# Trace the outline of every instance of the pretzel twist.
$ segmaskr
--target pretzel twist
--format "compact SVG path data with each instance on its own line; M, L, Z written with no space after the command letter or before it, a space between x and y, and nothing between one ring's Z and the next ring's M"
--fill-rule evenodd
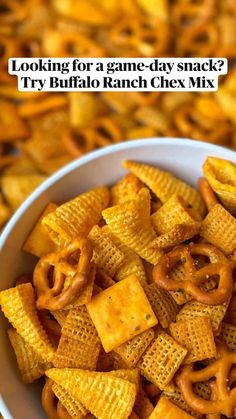
M203 243L191 245L180 245L167 254L163 256L159 263L153 268L153 278L159 287L163 288L169 291L175 291L182 289L187 293L193 296L193 298L202 303L212 305L220 305L227 301L231 296L233 289L233 282L232 271L233 267L229 260L224 255L224 254L215 247L211 245ZM168 274L179 262L182 262L184 267L185 276L183 281L178 281L170 278ZM201 287L209 278L216 275L219 275L219 283L217 288L210 292L204 291ZM215 263L208 263L198 270L192 257L194 255L202 255L207 257Z
M58 310L63 308L74 300L80 290L86 285L89 280L91 271L91 261L93 253L91 242L86 238L80 238L74 240L58 253L52 253L41 258L35 268L33 280L37 295L37 307L39 310L46 309L53 311L54 310ZM64 284L67 277L72 279L71 284L66 288L64 288ZM50 284L50 272L53 267L53 284L51 288ZM73 256L80 250L80 255L78 263L76 256L73 260Z
M177 384L179 387L185 400L192 409L202 414L223 414L227 416L231 416L234 414L234 410L236 406L236 388L230 389L230 375L234 382L235 379L235 370L232 377L231 374L231 368L236 362L236 353L229 351L225 344L219 341L217 343L218 355L220 356L213 362L202 370L194 370L193 365L187 365L183 367L181 372L177 375L176 380ZM193 385L194 383L207 381L213 378L215 378L213 395L212 400L205 400L195 394L193 390Z

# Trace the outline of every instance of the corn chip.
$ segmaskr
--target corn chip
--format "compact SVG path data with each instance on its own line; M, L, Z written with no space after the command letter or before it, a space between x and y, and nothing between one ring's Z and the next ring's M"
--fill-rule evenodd
M55 243L49 237L41 223L42 219L49 213L55 211L57 205L53 203L49 203L41 215L27 238L25 243L22 249L40 258L44 255L48 253L54 252L56 249Z
M99 187L82 194L72 200L67 202L59 207L52 213L43 218L42 223L46 228L51 238L57 245L62 246L67 242L81 235L86 235L91 229L93 225L98 223L101 216L101 210L107 206L109 197L107 187Z
M205 206L201 197L199 193L193 188L181 180L178 179L168 172L163 171L155 167L131 161L124 161L124 167L129 170L133 173L154 192L157 197L164 203L174 194L181 196L187 202L202 216L205 212Z
M0 292L0 304L3 312L9 321L13 326L21 337L25 340L26 343L30 345L37 355L47 362L52 361L54 354L54 350L45 331L42 326L38 318L36 309L34 291L31 284L27 283Z
M150 210L150 195L147 189L143 188L135 199L107 209L102 212L104 218L112 232L127 246L136 252L139 256L153 264L156 264L160 259L162 252L153 248L151 244L155 239L156 235L151 223Z
M203 170L206 177L210 185L217 196L226 208L231 212L236 215L236 166L231 162L227 160L221 159L214 157L208 157L205 162L203 166Z
M31 383L39 378L44 375L45 371L50 367L50 363L46 363L43 359L39 357L31 347L30 345L26 343L24 339L19 335L15 329L11 328L8 331L8 336L15 353L19 370L21 374L21 376L23 383Z
M114 206L122 203L129 200L132 200L133 196L135 198L140 190L144 185L143 184L136 176L132 174L128 174L122 179L113 186L112 187L110 192L111 194L111 205Z
M96 372L67 368L60 369L55 368L47 371L46 375L60 385L76 399L80 401L90 412L100 419L128 419L128 418L132 411L137 392L136 385L120 378L112 376L110 373Z

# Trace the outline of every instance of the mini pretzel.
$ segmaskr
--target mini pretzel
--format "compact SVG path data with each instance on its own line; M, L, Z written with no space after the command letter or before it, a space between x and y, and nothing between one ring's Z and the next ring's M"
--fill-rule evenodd
M187 293L193 296L198 301L204 304L215 305L220 305L227 301L231 296L233 289L232 266L223 253L213 246L205 243L198 243L200 244L188 245L182 245L177 247L167 254L163 256L158 264L153 268L153 278L159 287L163 288L169 291L175 291L182 289ZM168 273L176 266L178 262L182 262L184 267L185 276L183 281L178 281L170 278ZM215 275L219 275L219 283L217 288L209 293L200 288L208 279ZM198 270L191 255L202 255L210 258L210 262L214 261L214 263L208 263Z
M194 410L202 414L216 414L221 413L229 417L233 415L236 405L236 388L231 390L229 386L230 384L230 372L232 367L236 362L236 353L229 351L225 345L218 341L218 350L219 358L203 369L201 370L194 370L192 365L186 365L178 375L176 379L177 385L178 385L187 404ZM195 394L193 390L193 384L210 380L211 378L215 378L215 382L213 398L215 400L205 400Z
M47 309L52 311L61 309L72 302L75 298L80 290L86 285L89 280L90 274L90 264L93 253L91 242L87 239L81 237L80 239L76 239L58 253L52 253L41 258L35 268L33 281L37 294L37 306L38 310ZM64 290L64 284L65 280L69 275L73 280L69 286ZM80 254L79 263L71 257L80 250ZM50 285L50 272L53 266L53 283L52 288Z
M206 204L208 211L210 211L212 207L218 203L217 197L216 196L214 192L208 182L207 179L203 178L199 178L198 181L198 187L203 199Z
M46 414L48 419L60 419L58 414L57 413L57 399L52 389L53 384L53 380L49 379L47 379L42 391L41 402L42 402L42 406Z

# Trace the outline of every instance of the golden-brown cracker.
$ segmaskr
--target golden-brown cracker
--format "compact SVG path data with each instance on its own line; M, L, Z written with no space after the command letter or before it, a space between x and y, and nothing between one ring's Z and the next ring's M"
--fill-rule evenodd
M158 402L151 415L148 419L163 419L165 416L165 419L194 419L194 417L190 415L176 405L171 402L166 398L163 395Z
M156 264L159 260L162 254L159 250L153 248L151 244L156 237L154 230L151 223L150 210L150 196L149 192L146 188L142 188L136 198L119 205L108 208L102 212L103 217L111 230L123 243L137 253L139 256L153 264Z
M173 338L189 351L184 361L185 363L189 363L213 358L216 356L216 348L210 319L206 317L197 317L193 319L184 320L180 320L175 323L170 323L170 332Z
M230 161L214 157L208 157L205 162L203 166L203 170L206 177L210 185L222 203L228 210L234 214L236 214L236 166Z
M166 333L161 330L154 341L150 345L142 357L138 364L141 370L141 372L145 377L147 379L158 386L160 389L164 389L165 387L171 380L183 361L187 353L187 350L176 342L173 338Z
M205 240L214 245L223 251L227 255L233 252L236 247L236 219L220 204L216 204L209 212L205 219L203 220L202 225L200 230L200 234Z
M97 267L99 268L107 274L113 277L117 271L124 261L125 256L121 250L117 247L110 237L106 232L106 230L96 225L91 230L88 236L92 243L93 247L93 260Z
M157 324L157 320L154 314L150 304L136 276L132 275L100 293L92 298L91 302L87 304L88 311L96 328L106 353L148 329Z
M19 335L15 329L11 328L8 331L8 336L15 353L19 370L21 374L22 381L25 383L31 383L39 378L44 375L45 371L50 367L50 363L47 363L40 357L38 355L29 344L27 344L25 340Z
M128 200L132 200L133 197L136 197L137 194L144 185L143 184L136 176L132 174L128 174L114 185L112 187L110 191L111 197L111 205L114 206L122 203Z
M167 328L171 322L175 321L177 313L179 312L179 307L177 304L168 292L160 288L154 283L153 283L144 287L145 292L154 312L160 323L163 328Z
M109 193L107 187L98 187L94 189L82 194L60 206L53 212L47 215L43 218L42 223L46 228L50 236L55 243L62 247L65 242L70 241L80 235L87 235L93 225L98 223L101 216L101 210L107 206L109 198Z
M200 220L199 214L192 209L188 207L187 203L180 195L174 194L151 216L154 228L158 235L165 233L169 231L176 225L188 225L195 222Z
M212 326L214 333L218 331L226 312L228 304L224 303L223 305L219 305L215 306L203 304L194 300L185 304L177 315L177 321L184 320L188 321L197 317L208 317L211 321Z
M153 339L154 337L154 332L152 329L148 329L150 330L145 331L139 335L138 335L124 343L118 347L114 349L114 353L115 351L122 359L129 368L132 368L136 366L139 360Z
M154 167L137 162L129 161L125 161L123 166L133 173L154 192L157 197L164 203L174 194L177 194L182 197L198 212L203 215L205 211L205 206L199 193L193 188L181 180L180 180L170 173L163 171L156 167Z
M96 368L98 358L101 347L100 341L93 323L85 306L80 306L70 310L68 315L62 328L62 333L56 353L53 362L54 365L59 368L69 367L74 368L81 368L91 370L95 370Z
M45 229L41 223L42 219L49 213L55 211L57 207L57 205L53 203L49 203L46 207L33 228L31 232L27 238L24 244L23 249L27 252L32 254L40 258L42 256L48 253L54 252L56 250L56 246L54 242L50 238Z
M33 288L31 284L27 283L0 292L0 304L3 312L9 321L17 331L20 336L29 344L36 353L40 357L46 362L52 361L55 353L47 335L40 322L38 317L35 302L35 297Z

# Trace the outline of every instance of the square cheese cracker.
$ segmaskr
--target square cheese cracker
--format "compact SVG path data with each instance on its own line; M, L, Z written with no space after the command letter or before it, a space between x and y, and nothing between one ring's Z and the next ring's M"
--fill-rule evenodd
M156 325L158 321L154 313L142 287L138 279L135 275L131 275L118 283L98 294L87 304L87 308L106 352L109 352L123 343L131 339L135 336Z

